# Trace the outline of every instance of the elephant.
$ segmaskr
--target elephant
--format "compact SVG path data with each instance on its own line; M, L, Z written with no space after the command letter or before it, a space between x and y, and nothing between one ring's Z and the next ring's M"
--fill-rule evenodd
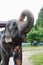
M21 61L21 64L18 65L23 65L22 64L22 43L25 42L26 42L26 34L32 29L34 22L34 17L32 13L28 10L23 10L18 20L16 19L5 21L8 22L5 26L5 30L3 31L4 33L2 39L2 41L0 47L1 50L0 51L1 52L0 55L0 63L2 59L2 65L8 65L9 63L9 59L12 55L13 57L13 52L15 48L15 47L19 46L20 52L21 54L19 58L21 59L18 61ZM24 21L25 17L27 17L26 20L27 21ZM15 59L15 57L13 58ZM13 61L15 62L15 60ZM15 64L17 65L19 64Z

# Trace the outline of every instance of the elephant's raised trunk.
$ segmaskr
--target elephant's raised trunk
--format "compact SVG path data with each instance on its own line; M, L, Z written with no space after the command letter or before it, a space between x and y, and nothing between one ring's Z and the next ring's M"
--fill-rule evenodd
M26 34L30 31L33 26L34 21L34 17L32 13L28 10L24 10L21 14L20 18L19 19L20 23L19 21L19 26L18 26L20 31L21 31L22 34ZM26 18L24 17L27 17L26 21L22 21Z

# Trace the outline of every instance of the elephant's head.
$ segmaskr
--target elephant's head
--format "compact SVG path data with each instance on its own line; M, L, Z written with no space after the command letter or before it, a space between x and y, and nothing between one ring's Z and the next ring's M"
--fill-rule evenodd
M5 36L6 38L6 36L14 39L17 41L17 39L22 40L20 38L24 35L25 35L30 31L33 26L34 20L33 14L28 10L24 10L21 14L20 18L18 19L20 20L12 20L6 25ZM24 20L26 16L27 18L27 20L25 22Z

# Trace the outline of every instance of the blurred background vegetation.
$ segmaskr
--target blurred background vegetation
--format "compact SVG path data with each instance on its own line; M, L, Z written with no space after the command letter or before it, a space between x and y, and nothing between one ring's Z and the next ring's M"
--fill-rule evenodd
M37 17L36 23L31 30L27 35L26 38L27 42L29 42L33 43L34 41L39 42L43 42L43 6L40 10L39 14L38 15L38 19Z

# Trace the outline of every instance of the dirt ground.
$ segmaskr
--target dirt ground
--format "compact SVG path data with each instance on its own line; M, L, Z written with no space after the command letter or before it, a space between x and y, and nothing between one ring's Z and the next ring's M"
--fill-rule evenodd
M33 65L31 59L30 61L29 57L34 54L38 54L42 52L43 52L43 50L36 50L32 51L24 51L23 54L23 58L22 65Z

